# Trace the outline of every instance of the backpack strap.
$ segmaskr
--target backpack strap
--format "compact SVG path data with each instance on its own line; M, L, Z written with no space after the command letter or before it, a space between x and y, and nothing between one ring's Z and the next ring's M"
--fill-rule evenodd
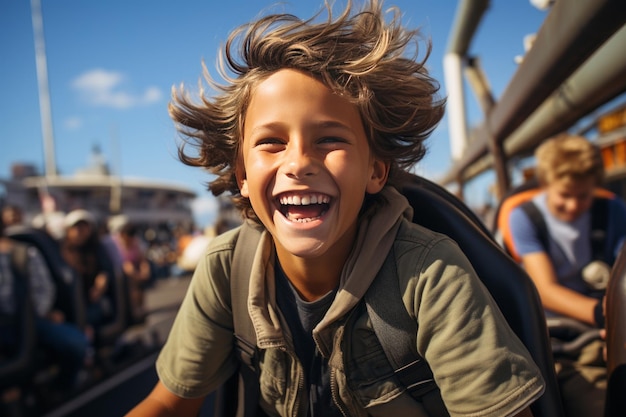
M541 244L545 252L549 254L549 234L546 222L542 214L536 205L533 201L527 201L520 206L527 216L532 223L536 231Z
M432 372L428 364L419 354L416 348L417 322L409 316L402 301L397 270L392 257L388 257L384 265L366 293L365 300L367 311L375 333L387 357L393 368L396 377L414 399L422 403L429 416L436 417L449 417L448 412L441 398L440 391L434 380Z
M258 381L258 360L256 340L256 334L247 307L249 289L250 275L258 243L261 237L261 228L251 223L251 221L246 221L241 227L233 253L230 281L231 293L231 304L233 319L236 352L240 363L239 371L238 398L240 403L237 408L236 417L251 417L257 414L260 389ZM222 415L233 415L234 409ZM234 407L233 403L224 405Z
M592 260L598 260L607 261L606 256L607 235L609 211L609 198L600 197L596 197L593 202L591 209L591 229L590 236L591 242Z

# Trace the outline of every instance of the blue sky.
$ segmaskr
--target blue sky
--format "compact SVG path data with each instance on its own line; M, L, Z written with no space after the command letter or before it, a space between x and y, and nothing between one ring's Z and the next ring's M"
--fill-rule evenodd
M41 0L44 27L57 168L61 175L72 175L78 169L86 165L94 145L99 145L115 174L173 182L192 188L200 197L196 205L200 219L207 219L206 210L213 210L213 201L203 184L210 178L204 172L182 165L176 158L176 133L166 111L172 86L182 83L194 91L201 76L203 59L212 72L220 44L233 28L252 19L264 10L284 11L308 18L321 7L321 0L296 0L281 3L263 0L150 0L118 0L96 1L72 0ZM13 162L32 163L43 173L44 163L30 0L2 0L0 6L0 88L3 98L0 102L0 178L8 178ZM514 57L523 53L523 37L538 30L547 13L536 9L526 0L494 0L471 47L480 55L483 66L496 97L502 93L516 68ZM433 41L433 51L428 64L432 74L441 82L444 93L442 61L457 6L457 0L387 0L385 4L399 6L407 25L420 28ZM447 170L451 163L445 118L429 140L429 153L416 170L432 179ZM480 122L482 116L473 97L468 94L468 104L472 109L469 122ZM478 203L487 193L483 190L467 192L470 203Z

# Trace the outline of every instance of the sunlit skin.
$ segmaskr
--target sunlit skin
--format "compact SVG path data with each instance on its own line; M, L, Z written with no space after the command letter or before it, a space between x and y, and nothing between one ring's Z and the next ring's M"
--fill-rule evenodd
M244 122L242 151L243 163L237 171L242 196L249 198L254 211L273 237L281 265L296 288L305 299L316 299L336 286L344 263L353 245L357 228L357 218L366 193L377 193L383 188L388 174L388 166L372 155L357 107L329 90L325 85L308 75L294 70L284 69L273 74L257 85L253 92Z
M573 180L566 178L562 178L554 181L544 187L546 194L548 210L558 219L565 222L571 222L577 219L591 208L593 200L593 194L596 184L593 178L578 180Z

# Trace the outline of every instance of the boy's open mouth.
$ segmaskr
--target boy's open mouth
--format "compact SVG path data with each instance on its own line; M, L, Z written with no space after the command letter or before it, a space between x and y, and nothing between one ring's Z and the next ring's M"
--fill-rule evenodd
M279 197L280 212L289 220L293 222L302 223L310 222L320 218L328 211L331 199L328 195L314 193L310 194L285 194Z

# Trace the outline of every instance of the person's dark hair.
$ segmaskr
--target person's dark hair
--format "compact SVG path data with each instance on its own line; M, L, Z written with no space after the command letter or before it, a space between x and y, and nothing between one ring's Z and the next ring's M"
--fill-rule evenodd
M133 237L137 236L138 232L138 230L137 226L131 223L127 223L121 228L120 233L123 235L130 236L128 237Z
M432 48L427 41L423 59L418 59L419 30L408 30L402 25L400 12L395 7L384 13L381 1L371 0L359 11L353 11L351 1L339 16L333 17L331 4L326 3L327 19L318 21L321 13L306 21L289 14L274 14L240 27L231 34L223 48L218 69L226 84L220 85L212 79L205 67L205 77L210 87L218 93L213 97L207 97L201 87L199 103L193 102L183 86L173 92L170 114L184 138L179 147L179 157L184 164L205 168L216 176L207 187L216 196L228 191L233 194L236 206L243 210L245 217L256 218L248 200L240 196L235 174L236 166L239 161L244 119L251 95L258 84L277 71L288 68L302 71L318 79L333 91L354 103L359 109L373 154L390 164L389 184L397 186L403 174L412 168L425 154L424 140L430 135L443 115L445 100L438 98L439 84L429 74L424 64Z
M13 204L6 204L1 207L0 212L0 233L4 233L4 228L10 226L16 222L22 222L23 213L22 209L18 206ZM9 219L10 223L8 224L6 223L6 219Z

